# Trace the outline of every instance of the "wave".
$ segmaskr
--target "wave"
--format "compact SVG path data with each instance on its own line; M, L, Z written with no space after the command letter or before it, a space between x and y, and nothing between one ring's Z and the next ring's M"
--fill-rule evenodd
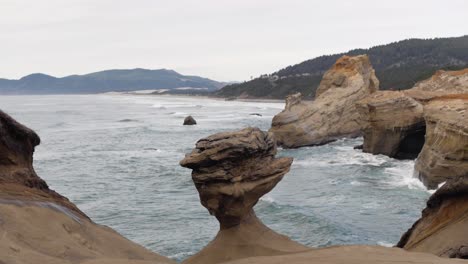
M422 182L418 178L414 176L414 161L399 161L394 163L394 167L385 168L384 171L386 174L390 176L386 183L392 186L399 187L406 187L412 190L421 190L428 191Z

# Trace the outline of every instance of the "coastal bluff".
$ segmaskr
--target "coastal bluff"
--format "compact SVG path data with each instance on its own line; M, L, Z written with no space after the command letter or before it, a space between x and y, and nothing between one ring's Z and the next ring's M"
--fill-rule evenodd
M176 263L169 259L156 254L126 239L110 228L96 224L65 197L50 189L45 181L38 176L33 167L33 154L36 146L40 144L40 138L35 132L16 121L7 114L0 110L0 264L35 264L39 263L56 264L149 264Z

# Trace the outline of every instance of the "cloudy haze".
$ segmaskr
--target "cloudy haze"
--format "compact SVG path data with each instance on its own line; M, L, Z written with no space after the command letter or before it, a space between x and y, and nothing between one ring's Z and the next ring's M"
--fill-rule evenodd
M382 1L370 0L347 1L329 0L324 1L300 0L237 0L233 1L217 0L173 0L169 1L151 0L28 0L0 0L0 77L17 78L30 73L41 72L57 76L86 73L105 69L124 68L170 68L185 74L198 75L222 81L240 81L321 55L340 52L359 47L365 48L407 38L451 37L468 34L468 0L448 0L444 1L428 0L413 1L405 0Z

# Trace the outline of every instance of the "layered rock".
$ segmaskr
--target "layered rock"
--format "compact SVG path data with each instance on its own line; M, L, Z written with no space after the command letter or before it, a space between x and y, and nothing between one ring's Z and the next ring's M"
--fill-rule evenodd
M192 169L192 178L199 193L202 205L220 221L220 230L212 242L198 253L188 259L183 263L192 264L212 264L217 263L242 264L246 263L265 264L278 263L303 264L307 263L314 264L338 264L343 263L354 264L399 263L403 264L430 263L448 264L453 263L465 263L457 260L443 259L427 253L414 253L398 248L388 248L377 246L337 246L320 249L312 249L296 243L266 227L256 216L252 208L261 196L273 189L288 171L292 161L292 158L275 158L276 150L276 145L270 133L263 132L255 128L249 128L239 131L216 134L198 141L194 150L181 161L181 165Z
M387 248L376 246L337 246L333 247L318 249L301 253L290 254L275 256L267 256L251 257L234 261L226 262L224 264L314 264L466 264L466 260L457 260L440 258L428 253L410 252L396 248Z
M417 101L402 92L384 91L380 91L369 96L356 104L358 111L362 118L362 130L364 139L363 148L364 152L375 154L381 154L396 158L407 159L415 159L424 145L425 123L423 116L423 106Z
M292 158L275 158L276 152L276 144L271 134L255 128L247 128L239 131L216 134L198 141L194 150L181 161L181 166L192 169L192 179L199 193L202 205L207 208L209 212L217 218L220 224L220 230L214 240L200 252L188 259L184 263L201 263L205 264L216 263L252 256L287 254L307 250L306 247L292 241L288 238L278 234L266 227L256 216L252 207L257 203L260 197L272 190L288 171L292 162Z
M0 240L0 263L61 263L103 263L120 263L124 264L135 263L174 263L168 259L153 253L121 236L111 229L94 223L72 203L68 199L49 189L48 185L35 172L33 166L33 151L41 141L35 132L20 124L5 113L0 111L0 232L3 236Z
M463 95L447 96L433 100L424 107L424 117L426 121L426 140L424 146L415 163L415 171L424 184L430 188L436 188L437 185L453 177L464 176L468 176L468 94Z
M418 82L411 90L430 92L441 93L440 95L449 93L453 94L462 93L468 93L468 68L463 70L453 71L448 71L440 70L435 73L431 78Z
M352 137L360 135L359 115L355 107L355 103L378 90L379 82L377 78L367 55L363 55L353 57L345 56L341 57L330 70L325 73L322 81L316 93L316 99L312 102L302 102L299 94L294 95L287 98L285 109L273 118L271 130L280 146L287 148L294 148L304 146L318 145L327 143L343 137Z
M363 151L375 154L382 154L397 158L406 158L415 159L420 152L424 144L425 126L423 110L423 106L427 104L432 100L445 96L451 95L456 97L459 94L468 93L468 69L458 71L438 71L435 75L428 79L418 83L411 89L402 92L396 91L379 91L358 102L356 105L359 111L362 122L362 128L364 139Z
M422 216L403 236L397 246L411 251L426 252L445 257L468 259L468 174L467 176L454 178L449 180L431 196L427 203L427 207L422 211Z

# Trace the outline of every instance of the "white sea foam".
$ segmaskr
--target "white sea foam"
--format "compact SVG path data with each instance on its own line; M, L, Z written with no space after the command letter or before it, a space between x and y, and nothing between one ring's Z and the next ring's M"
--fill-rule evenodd
M427 190L423 183L416 177L414 175L414 161L395 161L394 167L384 168L384 172L390 176L389 181L388 179L387 184L398 187L407 187L413 190Z
M319 158L315 158L317 157L300 160L295 160L293 164L297 166L307 167L308 166L320 166L325 167L334 166L357 165L380 166L389 161L391 159L382 155L374 155L357 151L359 150L349 149L345 149L348 151L341 151L337 153L333 153L333 156L325 155ZM344 150L345 147L339 147Z
M384 247L393 247L394 245L394 244L384 241L378 241L377 244Z
M429 193L433 194L434 193L440 188L445 185L446 181L445 181L441 183L440 183L437 188L438 189L432 190L428 190Z
M268 203L273 203L275 202L274 198L270 197L272 196L266 195L262 197L261 196L260 200Z

